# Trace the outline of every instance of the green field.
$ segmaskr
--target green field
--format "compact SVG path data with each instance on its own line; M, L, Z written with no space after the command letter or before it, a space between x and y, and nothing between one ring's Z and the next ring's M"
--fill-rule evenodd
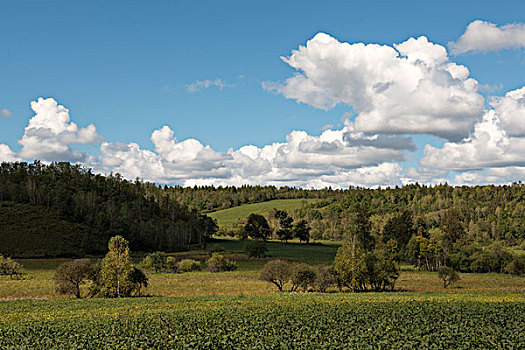
M393 293L362 294L336 294L212 297L174 298L144 298L112 300L105 299L54 301L25 301L0 303L0 349L163 349L167 348L208 349L321 349L348 348L431 349L446 348L461 349L502 348L517 349L525 347L525 298L523 293L458 294Z
M372 293L339 293L335 287L327 293L280 293L274 285L258 280L259 271L268 260L279 258L305 262L313 265L331 263L337 251L337 245L268 242L269 257L264 259L250 259L243 252L243 241L214 238L210 246L222 246L225 256L236 260L239 267L237 271L218 273L203 271L183 273L149 273L148 297L115 299L75 299L55 293L52 277L56 269L66 259L18 259L24 266L25 277L19 280L12 280L5 276L0 277L0 349L229 349L393 348L424 349L452 348L456 349L501 348L523 348L525 344L525 278L493 273L481 274L461 274L461 280L445 290L435 272L421 272L404 265L396 286L396 292ZM172 254L178 259L189 258L200 260L203 267L208 251L199 250Z
M313 203L317 201L317 199L281 199L252 204L247 204L214 212L206 214L216 220L219 226L219 227L230 226L234 225L241 219L247 218L252 213L264 215L268 214L273 208L287 211L301 208L306 203Z

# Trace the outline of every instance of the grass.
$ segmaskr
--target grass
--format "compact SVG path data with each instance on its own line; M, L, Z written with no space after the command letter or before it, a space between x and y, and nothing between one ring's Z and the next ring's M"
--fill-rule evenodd
M261 259L249 259L243 252L244 246L242 241L230 239L214 239L210 246L219 245L225 250L224 254L229 258L236 260L239 267L237 271L220 273L212 273L204 271L178 274L160 273L148 273L149 286L146 292L152 296L173 297L205 296L216 295L269 295L278 294L277 290L272 284L260 281L258 275L260 270L268 260L279 258L289 259L293 261L302 261L312 264L331 264L337 251L337 245L267 242L269 258ZM396 284L396 290L417 293L425 292L442 293L502 292L509 293L525 291L525 277L515 277L507 275L490 273L486 274L460 274L462 280L445 289L435 272L416 271L411 266L402 266L402 272ZM5 276L0 276L0 300L27 299L63 299L67 297L56 294L54 290L53 275L57 267L68 259L17 259L24 265L25 278L21 280L12 280ZM202 261L202 267L209 252L202 250L172 254L178 259L191 258Z
M289 211L294 209L298 209L302 207L304 203L313 203L317 201L317 199L281 199L252 204L247 204L214 212L206 214L216 220L220 228L227 226L233 226L241 219L247 218L250 214L255 213L265 215L269 213L273 208L277 209Z

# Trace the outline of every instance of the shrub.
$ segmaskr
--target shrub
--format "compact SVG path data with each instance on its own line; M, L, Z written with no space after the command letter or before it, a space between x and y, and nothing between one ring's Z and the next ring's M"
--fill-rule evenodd
M13 260L9 257L5 257L1 255L0 256L0 275L7 275L11 277L12 279L15 275L16 276L20 275L20 271L22 267L19 263Z
M316 277L316 273L314 269L310 266L306 264L298 264L293 266L292 271L291 279L293 284L291 291L295 291L298 287L302 287L305 292L308 287L314 284Z
M444 266L443 266L439 268L438 273L438 278L442 279L443 281L443 287L446 288L452 283L456 282L456 281L460 280L459 273L458 275L457 271L450 267Z
M178 273L179 271L179 265L177 261L174 257L170 256L169 255L166 259L166 267L169 272Z
M154 252L156 253L151 253L146 256L142 261L142 265L146 270L150 271L154 271L157 273L162 271L165 270L166 266L166 253L160 252Z
M180 272L184 272L199 271L201 268L201 263L198 261L190 259L182 259L178 264L178 271Z
M207 267L210 272L214 272L233 271L237 269L237 265L234 261L227 259L224 258L224 256L216 252L212 254L212 255L206 262Z
M274 260L268 262L261 271L259 277L261 280L273 283L278 287L279 291L282 291L285 284L290 280L291 274L291 267L286 261L282 260Z
M265 257L267 249L266 244L264 241L260 240L247 240L244 245L244 249L245 251L250 257L259 258Z

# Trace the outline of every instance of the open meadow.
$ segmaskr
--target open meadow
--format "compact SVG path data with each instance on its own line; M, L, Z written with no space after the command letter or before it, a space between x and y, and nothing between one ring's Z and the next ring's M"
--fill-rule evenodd
M66 259L21 259L25 274L21 280L11 280L4 275L0 281L0 348L5 349L135 349L190 348L206 349L249 348L269 349L282 348L366 348L374 344L374 348L521 348L525 345L525 278L499 274L462 274L459 282L445 289L435 273L415 271L411 266L403 266L394 292L372 293L339 293L334 289L326 293L280 293L274 285L258 280L259 271L270 258L282 258L314 265L331 263L338 247L333 245L269 242L269 258L252 260L242 253L242 242L233 240L216 240L212 245L221 245L225 255L237 261L238 270L218 273L202 271L179 273L149 273L148 297L113 299L77 299L56 294L52 278L56 268ZM206 250L173 254L178 259L190 257L203 262L207 255Z

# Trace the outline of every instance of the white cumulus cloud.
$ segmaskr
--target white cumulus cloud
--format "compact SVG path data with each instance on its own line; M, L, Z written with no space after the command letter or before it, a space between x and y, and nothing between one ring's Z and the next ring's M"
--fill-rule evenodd
M265 82L262 86L267 90L280 93L289 98L322 109L330 109L341 103L348 105L356 112L355 127L357 131L376 134L430 134L456 141L465 137L483 114L484 99L478 92L478 82L469 77L469 69L450 61L445 47L429 42L426 37L411 38L404 42L393 46L370 44L341 42L326 34L320 33L282 60L298 71L294 76L287 79L284 84Z
M22 138L19 142L22 146L19 156L25 159L39 159L47 161L87 161L89 157L84 153L74 149L70 145L77 144L94 144L102 141L101 137L92 123L85 128L78 128L77 124L70 120L69 110L63 106L58 104L53 98L44 99L40 98L36 101L31 101L31 107L35 114L29 121L29 123Z
M475 20L468 25L465 31L457 41L449 43L452 54L460 54L472 51L484 52L495 51L510 48L520 48L525 47L525 24L521 23L512 24L508 24L498 27L496 24L480 20Z
M460 142L449 142L444 144L442 148L437 148L430 145L425 145L424 155L420 162L424 166L457 171L488 168L515 167L525 166L525 130L522 126L525 122L525 109L523 105L523 96L525 89L523 88L508 93L502 98L497 100L493 103L494 109L486 111L482 121L476 125L472 135Z

